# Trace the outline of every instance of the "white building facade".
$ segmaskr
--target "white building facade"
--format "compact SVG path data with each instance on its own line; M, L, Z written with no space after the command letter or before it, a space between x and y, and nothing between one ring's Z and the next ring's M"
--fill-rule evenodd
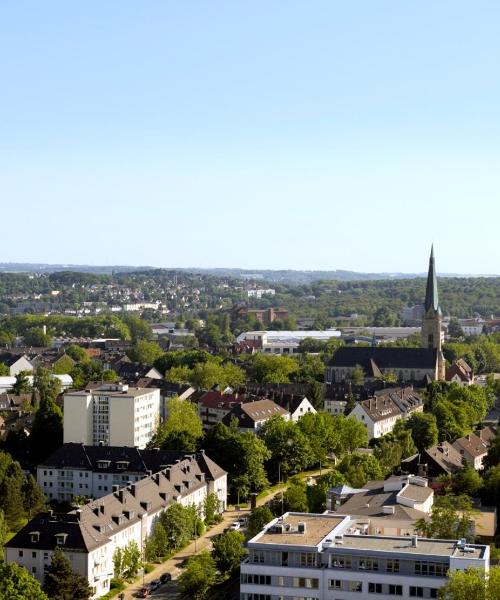
M489 547L485 545L472 545L452 540L438 540L410 537L364 535L356 521L347 516L326 514L288 513L274 520L248 542L249 555L241 564L240 600L255 600L305 599L312 600L388 599L437 598L439 589L445 583L447 571L464 570L471 566L489 570Z
M151 439L160 421L160 390L155 388L132 388L124 384L104 384L98 388L67 393L64 397L64 443L75 442L87 445L128 446L144 448Z

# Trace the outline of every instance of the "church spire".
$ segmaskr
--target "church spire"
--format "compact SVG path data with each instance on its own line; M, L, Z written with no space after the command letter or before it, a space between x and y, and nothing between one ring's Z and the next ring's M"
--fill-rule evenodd
M425 314L430 310L440 314L440 312L437 283L433 245L431 248L431 253L429 261L429 267L427 279L425 302Z

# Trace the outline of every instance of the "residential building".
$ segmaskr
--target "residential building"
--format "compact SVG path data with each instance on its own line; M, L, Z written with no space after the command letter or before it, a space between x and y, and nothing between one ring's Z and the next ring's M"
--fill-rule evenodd
M222 422L224 417L231 412L234 407L240 404L245 400L245 396L237 393L225 393L218 391L210 391L205 393L199 398L197 403L198 407L198 412L204 429L209 429L218 423Z
M353 416L367 427L369 439L380 437L392 431L396 423L399 419L406 418L417 412L423 412L423 402L420 396L414 391L412 387L405 387L407 388L382 390L375 393L374 397L358 402L348 416Z
M403 339L407 339L410 335L420 334L421 328L419 327L381 327L367 326L365 327L340 327L342 334L342 338L347 338L359 336L369 336L373 340L377 342L388 342Z
M102 384L98 388L72 392L64 394L64 443L75 442L87 445L128 446L144 448L151 439L160 421L160 394L158 389L150 388L130 388L127 384Z
M253 316L265 326L267 327L276 320L285 320L288 316L288 310L283 308L252 309L249 309L245 304L238 304L233 307L232 312L233 318L245 317L249 315Z
M67 514L55 514L51 511L37 515L4 546L4 558L7 563L16 563L24 567L42 583L55 549L59 547L71 563L72 568L87 579L92 591L92 599L99 598L109 592L114 569L113 556L116 549L125 547L134 541L141 550L159 515L175 501L187 506L193 504L203 512L204 500L210 488L210 484L206 482L204 469L193 469L194 463L186 458L178 469L172 465L125 487L114 486L112 492Z
M303 415L310 413L314 414L317 412L314 407L306 396L302 395L274 394L271 399L277 404L289 412L291 420L297 422Z
M85 496L89 498L99 498L110 493L116 485L123 486L139 481L147 476L169 467L172 482L187 480L186 473L192 478L204 474L205 481L209 484L208 493L217 493L221 506L225 508L227 491L226 473L203 452L191 454L183 452L167 452L157 449L149 450L127 447L97 446L87 446L83 444L65 443L37 467L37 482L48 499L69 502L76 496Z
M370 481L361 489L354 489L344 485L330 489L327 493L327 501L326 505L328 510L350 515L364 522L368 533L386 535L411 535L415 533L414 523L419 519L427 518L433 505L434 491L428 485L428 479L411 475L390 476L386 481Z
M463 464L462 455L450 443L443 441L437 445L425 450L421 454L416 454L405 459L401 463L401 468L404 472L424 477L431 479L435 479L442 475L452 475L463 469Z
M402 599L438 597L438 589L444 585L447 573L472 567L489 570L489 545L467 544L463 541L426 539L415 536L395 536L365 535L365 525L348 516L335 514L285 513L282 517L276 518L247 543L249 554L241 564L240 600L278 600L282 598L325 600L342 600L398 597Z
M33 371L33 365L25 354L14 354L9 352L5 352L0 354L0 362L9 368L9 375L14 378L19 372L24 371Z
M460 359L453 362L453 363L450 367L446 369L445 374L445 380L451 383L455 383L462 387L465 387L474 384L473 376L473 372L470 366L462 359Z
M475 432L458 439L453 442L453 446L459 453L464 461L478 471L483 468L483 462L488 452L489 447L496 434L494 430L490 427Z
M290 413L285 409L279 406L275 402L265 399L235 405L230 412L223 418L222 422L227 425L230 425L233 419L237 420L239 430L250 431L257 433L265 422L273 416L281 416L286 420L290 420Z

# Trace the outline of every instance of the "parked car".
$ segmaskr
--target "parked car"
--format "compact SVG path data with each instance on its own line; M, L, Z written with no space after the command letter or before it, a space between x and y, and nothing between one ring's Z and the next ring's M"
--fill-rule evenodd
M167 572L161 574L160 579L161 584L164 584L172 580L172 578L171 573Z
M236 530L240 529L241 526L239 522L237 520L230 525L229 530Z
M149 587L151 591L154 591L160 587L161 583L162 582L158 579L154 580L153 580L149 583Z
M140 590L134 595L138 598L146 598L150 596L151 595L151 591L149 587L141 587Z
M243 517L245 516L238 518L238 522L239 522L241 526L245 526L246 525L248 521L247 517Z

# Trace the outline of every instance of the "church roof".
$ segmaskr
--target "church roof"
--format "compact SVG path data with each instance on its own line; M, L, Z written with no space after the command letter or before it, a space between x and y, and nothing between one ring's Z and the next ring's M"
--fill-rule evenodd
M434 369L437 362L437 349L419 348L389 347L349 347L345 346L338 349L328 366L339 367L355 367L358 363L368 374L372 372L373 362L380 370L419 369Z
M431 253L429 261L429 267L426 288L425 305L424 303L426 313L430 310L440 314L436 269L435 271L435 264L433 246L431 248Z

